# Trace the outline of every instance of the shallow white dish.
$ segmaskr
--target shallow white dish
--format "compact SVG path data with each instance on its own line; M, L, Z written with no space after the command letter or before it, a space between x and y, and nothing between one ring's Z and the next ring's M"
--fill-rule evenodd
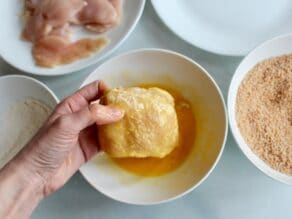
M59 101L55 95L46 85L39 81L30 77L18 75L10 75L6 76L0 76L0 98L1 102L0 107L0 115L6 112L9 107L18 101L20 101L26 98L32 98L40 101L45 104L49 107L53 109ZM0 144L0 168L6 163L13 157L15 156L15 150L7 147L7 145ZM9 152L7 156L7 151L11 151L11 153Z
M3 1L0 8L0 25L2 30L0 34L0 55L4 60L19 70L38 75L44 75L49 76L67 74L77 71L96 63L108 55L121 45L122 43L129 35L133 30L141 16L145 4L145 0L124 0L123 5L123 17L119 25L103 35L92 34L85 30L81 29L74 33L74 38L91 37L97 38L95 37L105 36L111 41L105 48L89 57L72 63L73 64L62 65L55 68L43 68L35 65L31 52L32 43L28 42L25 42L20 39L20 35L23 28L23 22L21 18L24 0L11 0L7 1Z
M95 188L104 194L116 200L126 203L144 205L156 204L172 200L182 196L195 188L206 179L216 165L222 153L226 139L227 129L227 117L223 97L217 85L208 73L200 66L192 60L182 55L170 51L154 49L148 49L130 52L116 57L106 62L99 67L84 81L83 86L95 80L100 79L104 80L110 87L127 86L136 86L140 84L151 83L165 85L179 91L183 96L189 100L193 108L196 120L196 138L192 152L186 161L175 171L162 176L146 178L134 175L122 169L113 163L105 154L101 153L88 163L82 166L80 170L87 181Z
M258 168L263 172L269 176L279 181L287 184L292 185L292 177L281 173L271 168L256 155L252 151L243 138L237 125L236 116L236 100L238 89L242 81L248 72L259 62L266 59L276 56L292 53L292 34L280 36L266 42L260 45L245 57L236 70L231 82L228 95L228 109L229 119L231 130L237 143L239 147L249 160Z
M267 1L265 0L247 0L243 1L225 0L172 0L168 0L166 4L164 0L152 0L152 3L157 13L165 24L177 35L186 41L198 47L211 52L226 55L244 55L260 43L278 35L292 32L292 27L291 23L292 17L292 1L288 0Z

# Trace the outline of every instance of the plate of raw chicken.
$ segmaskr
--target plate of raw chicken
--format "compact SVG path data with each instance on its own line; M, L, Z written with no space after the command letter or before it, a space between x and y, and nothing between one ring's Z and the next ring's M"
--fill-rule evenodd
M2 58L11 65L25 72L46 76L66 74L77 71L96 63L116 49L127 37L131 33L141 16L145 4L145 0L11 0L4 1L0 9L0 24L1 28L0 39L0 53Z

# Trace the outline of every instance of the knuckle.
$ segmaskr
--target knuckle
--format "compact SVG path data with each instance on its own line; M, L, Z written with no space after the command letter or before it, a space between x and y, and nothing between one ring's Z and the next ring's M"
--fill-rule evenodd
M55 121L57 127L61 129L66 128L69 126L70 126L70 118L68 116L64 115L60 116L56 121L56 123Z
M102 110L100 104L98 103L93 103L90 108L91 109L91 113L92 112L96 115L100 114Z
M68 97L67 97L61 101L58 105L58 107L62 107L67 104L71 102L71 100L70 96Z
M100 108L98 104L92 104L92 109L95 114L99 114L100 112Z

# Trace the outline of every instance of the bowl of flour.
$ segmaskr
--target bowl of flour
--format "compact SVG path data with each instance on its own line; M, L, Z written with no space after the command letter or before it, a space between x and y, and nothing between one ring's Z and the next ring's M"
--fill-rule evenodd
M30 77L18 75L9 75L0 77L0 98L1 102L0 107L0 169L20 151L25 145L35 134L43 124L59 101L53 92L44 84Z

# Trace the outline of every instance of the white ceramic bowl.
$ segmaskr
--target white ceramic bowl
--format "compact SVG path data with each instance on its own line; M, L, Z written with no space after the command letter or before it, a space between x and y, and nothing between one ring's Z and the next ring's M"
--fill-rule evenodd
M9 75L5 76L0 76L0 98L1 102L0 107L0 115L6 112L9 106L10 106L16 102L28 97L41 101L49 107L53 109L59 101L55 95L46 85L39 81L30 77L18 75ZM0 142L0 167L4 166L4 164L8 162L21 148L16 149L7 148L7 145L2 145ZM8 155L4 152L11 151Z
M108 61L99 67L84 81L83 86L95 80L100 79L104 80L110 87L127 86L136 86L142 83L157 83L168 86L180 91L183 96L189 100L192 105L196 119L196 138L192 152L186 161L175 171L165 175L157 177L147 178L136 176L116 166L106 155L101 153L88 163L82 166L80 170L87 181L95 188L104 194L116 200L126 203L144 205L157 204L175 199L189 192L203 182L212 171L217 163L222 153L226 139L227 129L227 117L223 97L218 87L215 82L207 72L202 67L192 60L180 54L170 51L154 49L148 49L130 52L116 57Z
M26 42L20 39L20 35L23 28L23 17L22 19L23 4L24 0L11 0L7 1L2 1L2 4L0 8L0 26L3 31L0 32L0 56L7 62L19 70L38 75L52 76L72 73L94 64L107 56L120 46L134 29L142 14L146 0L124 0L123 5L123 17L120 24L116 27L104 34L111 42L100 51L96 52L91 56L77 61L70 64L63 65L53 68L43 68L36 65L32 56L31 51L32 44L30 42ZM93 38L99 37L102 35L97 35L89 32L81 28L75 28L76 30L73 35L74 39L78 39L86 37Z
M279 181L283 182L287 184L292 185L292 177L281 173L271 168L256 155L252 151L243 138L237 125L236 118L236 112L235 108L238 89L242 81L248 72L259 62L265 59L285 54L292 53L292 34L281 36L265 42L256 48L245 57L238 67L232 79L231 84L229 89L228 100L228 110L230 126L233 133L234 137L237 142L239 147L249 160L258 168L263 172L269 176Z

